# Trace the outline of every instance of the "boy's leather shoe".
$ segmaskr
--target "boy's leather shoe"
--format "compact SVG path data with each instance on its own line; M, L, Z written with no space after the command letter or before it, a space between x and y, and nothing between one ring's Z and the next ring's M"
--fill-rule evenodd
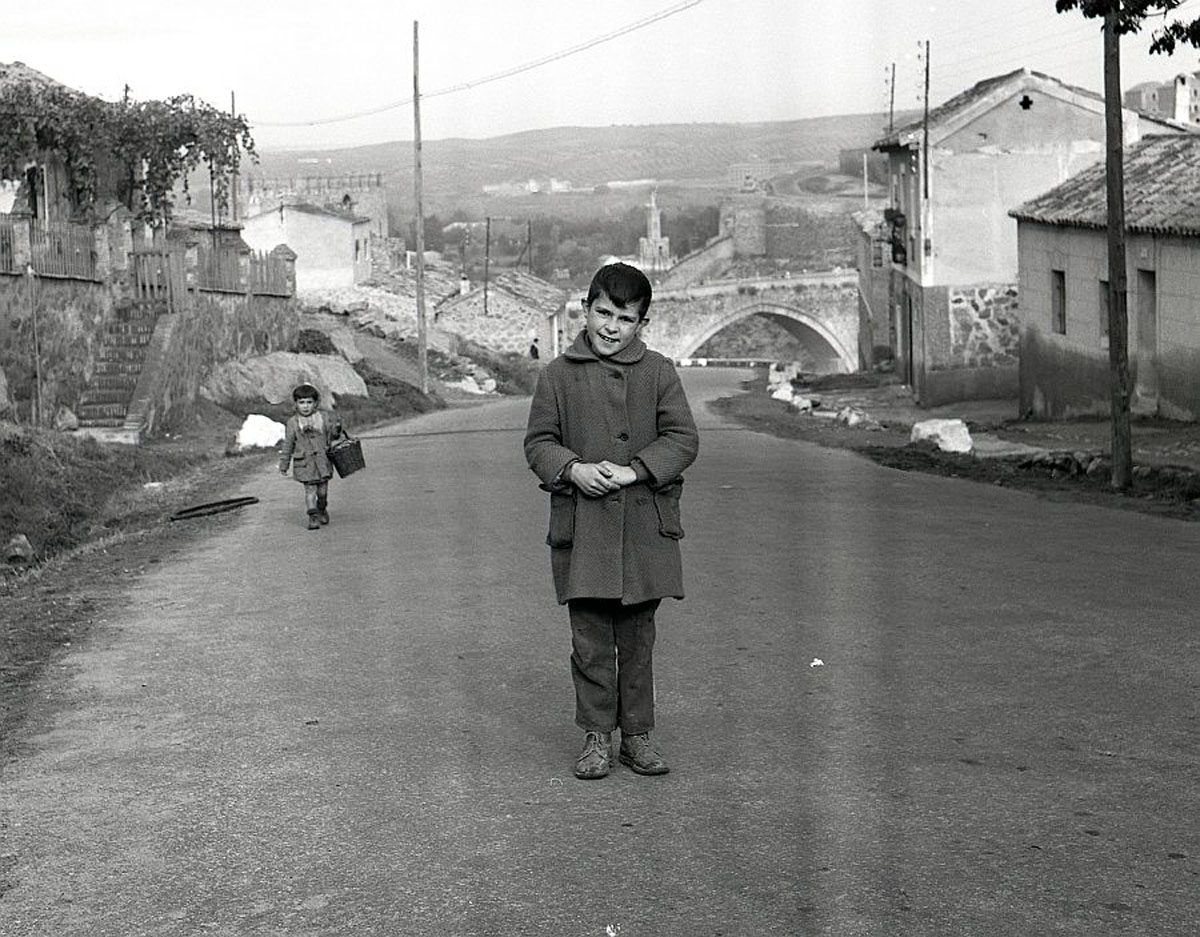
M611 767L611 733L605 732L588 731L585 735L584 747L576 763L574 772L578 779L598 779L607 776Z
M316 512L310 512L308 515L308 520L307 529L312 530L319 529L321 525L318 513Z
M327 511L321 510L319 514L319 521L321 525L327 525L329 522L329 515Z
M622 733L619 755L619 761L635 772L644 775L661 775L669 772L669 767L661 755L654 747L647 733L627 735Z

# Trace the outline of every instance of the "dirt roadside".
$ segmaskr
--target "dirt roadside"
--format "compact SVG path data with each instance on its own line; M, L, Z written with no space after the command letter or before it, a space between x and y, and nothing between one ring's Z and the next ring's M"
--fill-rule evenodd
M1096 505L1188 521L1200 520L1200 424L1134 417L1132 424L1134 476L1132 488L1122 492L1112 488L1107 463L1111 448L1111 423L1101 419L1049 422L1017 419L1015 401L971 402L929 410L914 406L910 391L886 375L833 375L808 385L825 415L805 414L767 395L765 373L748 384L749 393L716 402L717 411L748 427L785 438L802 439L822 446L850 449L882 465L908 471L918 471L1023 490L1048 499ZM1001 453L993 457L943 452L928 443L911 443L912 424L924 419L961 417L981 450ZM852 427L834 417L846 408L854 408L868 418Z

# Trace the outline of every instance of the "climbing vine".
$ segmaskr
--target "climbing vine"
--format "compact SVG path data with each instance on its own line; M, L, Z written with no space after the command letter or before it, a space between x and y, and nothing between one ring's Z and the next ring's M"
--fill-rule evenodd
M164 100L107 102L58 86L24 80L0 87L0 178L21 179L30 165L49 154L61 159L66 170L73 212L81 218L95 217L101 179L114 179L114 195L139 219L159 228L170 219L178 193L189 199L188 176L202 165L211 171L214 201L222 212L229 208L231 176L244 158L258 159L246 117L225 113L187 94Z

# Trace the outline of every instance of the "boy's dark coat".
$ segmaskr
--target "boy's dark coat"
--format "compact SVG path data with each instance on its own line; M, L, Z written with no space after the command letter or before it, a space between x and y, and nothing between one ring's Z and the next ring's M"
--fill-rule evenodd
M303 433L298 431L298 418L294 413L285 423L285 436L280 456L280 468L285 471L291 462L294 480L304 483L314 483L327 480L333 476L333 469L327 454L328 448L343 432L340 416L330 411L321 411L325 428L323 433Z
M683 536L679 506L683 472L697 456L698 433L680 381L670 360L650 349L638 338L610 360L595 356L582 332L566 352L548 364L540 376L531 406L524 446L528 463L551 496L549 538L554 586L559 604L575 598L620 598L626 605L664 597L683 598L681 560L678 540ZM629 463L636 456L653 477L600 498L589 498L570 485L555 485L555 480L569 461Z

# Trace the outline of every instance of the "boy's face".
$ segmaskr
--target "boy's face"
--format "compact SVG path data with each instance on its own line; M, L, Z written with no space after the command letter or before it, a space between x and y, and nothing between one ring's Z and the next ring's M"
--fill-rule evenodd
M317 400L310 397L301 397L296 400L296 408L300 415L307 417L312 415L317 410Z
M593 352L602 357L611 357L626 348L640 332L648 320L641 317L637 307L619 307L602 290L588 307L585 303L586 317L586 330Z

